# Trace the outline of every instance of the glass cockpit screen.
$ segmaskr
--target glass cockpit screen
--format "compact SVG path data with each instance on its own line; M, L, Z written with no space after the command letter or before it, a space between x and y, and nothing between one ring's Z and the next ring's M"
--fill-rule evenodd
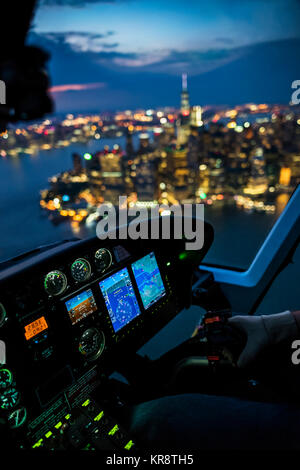
M124 268L99 283L100 288L103 295L108 312L115 332L119 331L123 327L128 324L141 313L127 268Z
M70 318L73 325L77 323L91 314L97 310L97 306L91 289L89 289L82 292L69 300L65 302L68 312Z
M147 309L165 295L166 293L162 278L159 269L155 256L154 252L151 253L133 263L132 268L141 298L145 309Z

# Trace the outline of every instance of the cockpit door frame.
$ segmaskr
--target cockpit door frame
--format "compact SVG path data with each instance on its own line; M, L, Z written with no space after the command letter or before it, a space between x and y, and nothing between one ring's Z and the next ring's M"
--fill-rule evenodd
M229 268L222 268L216 267L203 263L199 266L200 270L212 273L215 281L220 284L222 290L232 306L233 311L248 313L253 313L267 291L279 273L291 260L293 254L300 240L300 185L298 185L285 208L269 233L256 255L249 268L243 272Z

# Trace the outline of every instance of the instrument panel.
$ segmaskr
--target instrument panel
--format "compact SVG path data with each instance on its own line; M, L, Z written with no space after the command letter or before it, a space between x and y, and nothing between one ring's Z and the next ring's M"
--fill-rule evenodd
M202 249L196 252L186 252L184 239L132 240L128 239L102 240L95 238L83 240L69 240L47 247L43 247L0 264L0 355L0 421L7 423L15 448L61 448L61 429L69 429L69 446L82 449L87 445L97 448L129 450L134 447L134 443L111 412L112 397L109 377L113 371L130 371L138 359L135 353L185 307L190 306L192 277L213 242L213 227L205 222L205 243ZM119 394L115 398L115 405L119 406Z
M40 439L45 429L45 424L55 408L55 419L69 412L71 407L99 387L101 382L100 377L116 370L117 362L130 351L134 352L180 311L168 277L168 264L152 249L141 248L134 253L124 245L114 244L99 247L99 239L77 243L62 255L58 252L19 272L14 272L2 282L0 310L0 336L7 345L7 364L0 366L0 412L7 416L11 429L23 428L22 439L33 441Z
M49 272L45 275L44 286L46 292L51 296L57 296L64 293L68 285L68 279L66 273L56 269ZM88 259L82 257L74 260L71 264L68 270L69 277L76 283L81 283L86 281L92 276L92 268ZM111 267L113 260L111 252L106 248L99 248L91 258L96 272L103 273Z

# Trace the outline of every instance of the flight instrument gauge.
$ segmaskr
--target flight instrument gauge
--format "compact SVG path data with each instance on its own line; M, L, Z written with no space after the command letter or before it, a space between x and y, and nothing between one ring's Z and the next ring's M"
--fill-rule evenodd
M44 282L44 287L46 291L49 295L56 296L62 294L65 290L67 286L67 279L65 275L65 274L58 270L56 270L49 272L46 276Z
M72 263L71 268L71 274L75 281L82 282L88 279L91 275L91 267L89 263L86 259L82 258L78 258Z
M0 408L4 410L9 410L13 408L19 403L20 399L20 395L17 389L13 387L3 391L0 395Z
M25 407L21 407L11 412L8 417L8 422L11 429L15 429L20 427L25 423L27 416L27 411Z
M6 369L2 368L4 369L0 369L0 389L5 389L11 386L13 379L12 372L11 374L10 370Z
M86 330L82 335L80 339L79 346L79 350L82 355L89 361L97 359L102 353L104 349L105 345L105 337L103 332L93 327Z
M96 251L95 256L95 262L97 269L98 270L102 272L106 270L111 266L112 262L112 257L111 253L108 249L104 248L101 248Z

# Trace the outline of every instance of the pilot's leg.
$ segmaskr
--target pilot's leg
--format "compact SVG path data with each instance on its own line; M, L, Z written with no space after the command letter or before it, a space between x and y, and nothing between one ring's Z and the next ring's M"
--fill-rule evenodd
M279 404L252 402L229 397L225 397L197 394L186 394L165 397L135 406L131 411L131 431L145 448L155 448L194 449L259 449L263 450L274 449L300 449L299 433L300 411L298 407Z

